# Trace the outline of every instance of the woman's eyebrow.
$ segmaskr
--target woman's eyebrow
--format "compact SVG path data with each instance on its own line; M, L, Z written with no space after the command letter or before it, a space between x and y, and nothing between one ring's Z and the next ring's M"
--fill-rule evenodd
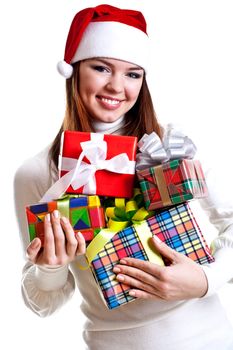
M133 67L127 68L130 70L142 70L144 69L138 66Z

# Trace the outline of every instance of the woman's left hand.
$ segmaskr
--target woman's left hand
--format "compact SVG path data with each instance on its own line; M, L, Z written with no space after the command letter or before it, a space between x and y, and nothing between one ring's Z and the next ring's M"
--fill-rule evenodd
M117 275L117 279L125 284L130 285L132 288L129 293L133 297L145 299L161 299L170 301L175 300L180 300L201 297L205 295L208 289L208 283L204 272L199 265L183 254L177 252L169 247L164 243L153 238L152 240L154 247L168 263L169 265L165 266L161 266L150 262L132 258L125 258L120 261L120 264L116 265L113 270Z

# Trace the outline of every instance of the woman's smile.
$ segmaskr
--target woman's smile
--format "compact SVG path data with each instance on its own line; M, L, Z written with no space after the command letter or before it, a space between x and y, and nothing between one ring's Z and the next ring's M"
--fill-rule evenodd
M120 99L113 98L109 96L101 96L97 95L96 97L98 101L102 107L110 110L114 110L120 107L123 100L118 100Z

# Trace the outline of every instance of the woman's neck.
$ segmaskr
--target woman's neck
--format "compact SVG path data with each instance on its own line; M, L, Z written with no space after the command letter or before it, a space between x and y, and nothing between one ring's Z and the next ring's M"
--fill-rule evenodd
M117 121L111 122L110 123L94 120L92 122L93 127L95 131L95 132L105 134L121 134L125 123L124 116L123 114L123 116L116 120Z

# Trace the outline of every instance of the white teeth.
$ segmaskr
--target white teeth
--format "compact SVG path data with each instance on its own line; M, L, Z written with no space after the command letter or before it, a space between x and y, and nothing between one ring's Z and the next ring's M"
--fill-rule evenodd
M104 98L101 98L102 101L111 105L116 105L120 103L120 101L113 100Z

